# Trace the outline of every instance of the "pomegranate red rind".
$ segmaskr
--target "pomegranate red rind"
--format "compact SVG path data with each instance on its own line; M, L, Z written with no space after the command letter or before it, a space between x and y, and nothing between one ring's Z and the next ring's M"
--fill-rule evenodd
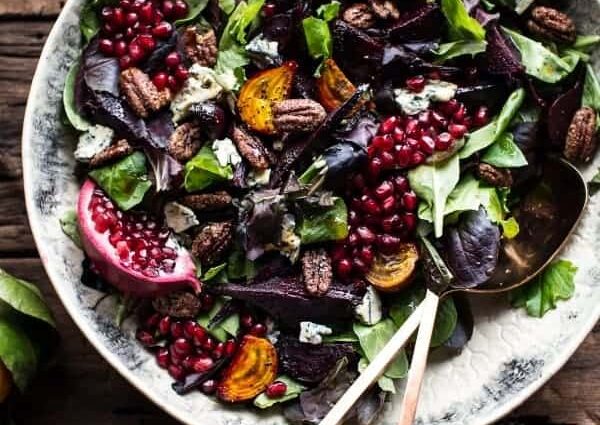
M126 293L142 297L153 297L190 286L196 293L201 291L201 283L196 277L196 267L190 254L169 239L170 230L162 228L142 214L126 213L119 211L93 181L88 179L80 190L77 209L81 238L84 249L97 272L101 276L109 283Z

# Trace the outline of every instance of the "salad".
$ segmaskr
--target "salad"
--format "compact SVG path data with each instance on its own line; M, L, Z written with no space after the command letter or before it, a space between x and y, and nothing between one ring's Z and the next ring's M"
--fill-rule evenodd
M64 99L65 119L78 135L76 173L82 182L76 208L62 219L63 230L85 251L83 283L121 298L121 312L135 313L138 340L173 379L173 389L181 395L198 390L225 403L249 403L262 410L281 403L291 423L317 423L423 299L426 289L474 288L486 283L497 269L505 245L527 227L528 214L542 214L551 226L553 210L526 208L549 191L539 185L544 157L557 154L577 164L589 162L596 152L600 85L588 60L600 36L581 34L557 1L510 0L366 1L216 0L88 0L81 10L82 51L66 77ZM511 294L511 304L539 317L573 294L576 264L559 259L529 285ZM459 352L471 336L473 323L467 299L457 295L445 297L438 311L431 348ZM408 369L409 346L354 408L350 416L361 425L371 423Z

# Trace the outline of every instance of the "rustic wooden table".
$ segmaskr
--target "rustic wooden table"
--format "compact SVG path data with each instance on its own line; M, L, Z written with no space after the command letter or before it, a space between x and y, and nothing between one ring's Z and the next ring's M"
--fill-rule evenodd
M48 281L41 264L28 226L23 197L20 163L20 140L23 115L30 82L45 39L63 3L58 0L0 0L0 266L9 272L37 283L45 294L55 314L63 340L56 363L40 377L22 402L17 414L18 423L25 425L75 424L100 425L116 424L121 425L158 425L177 424L174 420L154 406L112 369L87 342L65 311ZM547 384L508 419L507 423L540 424L600 424L600 325L598 325L563 369Z

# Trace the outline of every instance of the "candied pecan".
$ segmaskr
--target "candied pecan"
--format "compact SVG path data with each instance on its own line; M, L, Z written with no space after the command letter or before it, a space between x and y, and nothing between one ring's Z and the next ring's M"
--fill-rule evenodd
M193 157L197 153L200 148L202 143L201 136L201 132L199 127L191 123L187 122L177 127L169 139L168 150L171 155L180 162L185 162Z
M232 235L233 225L229 222L214 222L206 225L196 236L192 244L192 253L200 262L202 266L209 266L215 264L223 255L230 245L232 240Z
M586 106L581 108L575 113L567 132L564 151L564 156L571 161L579 161L586 162L590 160L596 148L597 143L596 132L596 112L591 108Z
M327 253L324 249L317 249L315 250L310 250L305 252L301 260L303 279L306 291L313 296L323 296L328 290L332 281L332 269L331 260Z
M218 52L217 39L213 29L201 33L200 34L195 26L186 28L182 36L185 54L191 61L205 67L211 67L216 64Z
M527 22L527 26L530 32L540 37L557 42L568 43L573 43L576 38L576 28L572 19L564 13L550 7L538 6L533 9L531 13L531 17Z
M120 86L121 92L137 115L144 118L148 117L151 112L157 111L168 104L171 99L171 91L167 88L159 91L147 74L137 68L130 68L121 72L120 79Z
M373 26L375 21L373 12L370 6L364 3L355 3L351 5L343 12L342 19L349 24L357 28L365 29L369 28Z
M512 174L509 169L498 168L486 163L478 163L477 173L480 179L489 184L496 187L508 187L512 186L513 182Z
M121 139L112 145L94 155L91 159L89 163L90 167L95 168L117 160L122 158L130 154L134 151L133 147L125 139Z
M250 134L238 126L234 126L232 130L231 136L241 155L249 162L252 167L260 169L264 169L268 168L270 164L268 151L261 141L256 137Z
M371 0L370 6L377 17L384 20L389 19L400 19L400 13L393 1L389 0Z
M272 108L273 120L275 126L279 132L308 132L317 128L326 117L326 112L322 105L317 102L310 99L289 99L275 103Z
M196 211L201 211L206 212L222 210L228 207L232 204L232 198L226 191L219 191L214 193L200 194L195 194L187 195L180 199L180 202L184 205Z
M162 315L166 315L178 318L195 318L198 314L201 307L201 303L198 297L191 293L183 291L174 291L164 296L156 298L151 302L155 310Z

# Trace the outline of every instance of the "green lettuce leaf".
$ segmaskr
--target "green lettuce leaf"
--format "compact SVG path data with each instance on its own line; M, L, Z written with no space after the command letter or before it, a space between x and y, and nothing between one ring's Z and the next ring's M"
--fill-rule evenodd
M514 217L506 217L510 211L506 203L507 201L507 196L500 196L499 189L482 186L480 189L479 196L481 204L486 210L488 216L492 222L501 226L503 230L503 236L508 239L511 239L517 236L520 230L519 224Z
M197 19L208 4L210 0L186 0L188 7L188 13L186 17L180 19L175 21L175 25L178 26L191 23Z
M453 214L471 210L476 210L480 207L479 186L479 181L470 174L463 177L449 195L445 206L444 215L446 217ZM433 216L431 206L425 202L420 202L418 215L420 219L425 220L429 222L433 222Z
M227 265L227 263L223 263L216 266L209 268L201 277L201 281L203 282L207 282L213 279L226 269Z
M597 77L595 72L591 65L588 64L586 67L586 73L583 90L582 99L582 106L587 106L597 111L600 111L600 84Z
M373 361L377 355L395 334L397 327L393 321L389 319L385 319L372 326L368 326L357 323L353 323L353 330L359 340L360 345L366 357L369 361ZM388 367L385 373L385 376L396 379L405 377L408 371L408 360L405 351L401 350L393 362Z
M348 233L347 216L347 209L343 199L335 197L333 206L329 207L319 206L319 205L302 207L302 219L299 227L297 231L301 239L301 244L307 244L345 239Z
M558 260L550 265L534 280L528 284L511 292L510 297L513 307L524 307L529 315L535 317L541 317L551 309L556 308L558 300L566 300L572 297L575 289L574 278L578 268L571 262L567 260Z
M204 327L216 338L220 341L225 341L231 337L236 337L239 330L239 314L234 314L217 324L209 328L208 325L215 315L220 311L224 304L224 298L220 298L215 301L214 307L209 312L201 314L197 319L198 324Z
M236 4L235 0L218 0L218 4L220 9L226 14L228 15L232 13L236 6Z
M307 17L302 22L305 38L310 56L316 59L322 59L329 58L332 53L332 38L328 24L325 20L313 17Z
M99 31L101 26L99 15L101 8L108 5L116 5L119 0L87 0L82 8L80 15L80 29L86 43L89 43L96 35Z
M264 4L265 0L250 0L247 2L240 2L230 17L224 32L223 37L227 34L236 42L242 45L247 44L248 40L247 41L248 30L253 23L259 18L259 14Z
M75 82L79 69L79 61L76 61L69 71L66 78L63 94L63 104L66 116L70 124L78 131L86 131L90 128L92 124L80 115L77 109L75 99Z
M442 0L441 3L442 10L448 22L449 30L449 35L451 40L485 40L485 30L478 21L469 15L462 0Z
M378 385L381 390L395 394L396 390L393 379L388 377L384 375L378 379ZM358 363L357 368L358 372L362 374L367 367L368 367L370 363L368 359L364 357L361 357Z
M143 199L145 194L152 185L148 178L146 166L146 159L144 154L138 151L124 158L113 164L109 165L90 171L89 175L107 194L121 209L126 211L138 205Z
M338 1L334 0L329 3L323 4L317 8L317 15L327 22L331 21L338 17L340 9L341 3Z
M184 179L184 187L189 192L201 190L217 182L221 181L230 180L233 176L233 170L231 165L221 166L216 156L210 146L204 145L196 155L185 164Z
M77 215L74 210L70 210L65 213L59 220L63 233L69 237L79 248L83 248L82 247L80 236Z
M283 375L276 378L276 381L282 382L286 384L287 389L284 395L276 399L268 397L264 392L259 395L254 399L253 404L257 407L261 409L265 409L271 407L276 404L285 402L293 399L298 397L307 388L300 383L285 375Z
M446 61L457 57L469 55L473 57L480 53L485 52L487 44L484 40L460 40L457 41L440 44L435 52L436 58L435 63L442 63Z
M256 267L253 261L248 260L244 251L238 247L230 252L227 262L227 274L228 278L233 279L243 279L241 278L249 279L253 278L256 274Z
M512 168L526 166L528 163L523 153L514 141L513 135L511 133L505 132L498 137L497 141L490 146L485 152L482 157L482 161L494 166L504 168Z

